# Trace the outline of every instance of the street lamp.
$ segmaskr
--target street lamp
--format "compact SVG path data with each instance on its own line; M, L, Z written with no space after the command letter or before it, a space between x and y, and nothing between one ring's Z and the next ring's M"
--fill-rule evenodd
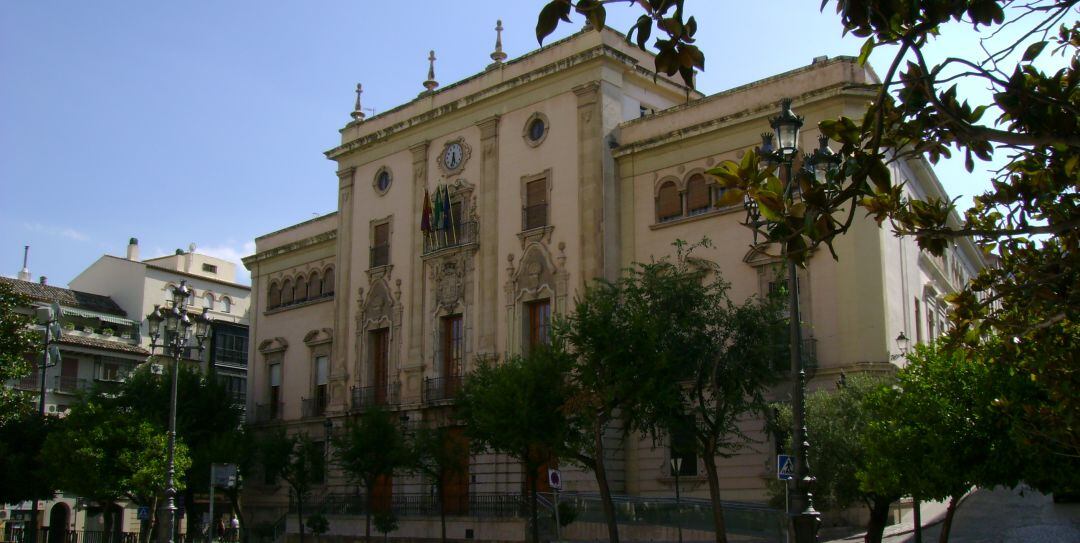
M810 447L806 430L804 401L806 385L806 374L803 365L801 327L799 304L796 259L788 252L789 246L786 239L781 242L781 250L787 265L789 304L789 332L791 368L794 377L792 397L793 425L792 429L795 463L795 478L788 484L793 487L791 494L791 530L797 543L817 542L817 532L820 525L820 513L814 509L811 488L815 481L806 459ZM795 199L800 197L798 185L792 173L793 164L798 154L799 133L805 120L792 111L790 98L781 101L781 113L769 121L773 132L761 134L762 143L757 153L768 166L780 165L783 170L785 208L789 208ZM829 150L827 137L819 138L819 148L804 157L803 166L824 183L829 193L835 193L835 188L828 178L828 174L836 169L840 158ZM746 213L745 224L753 229L755 246L760 227L764 226L757 202L748 193L743 202Z
M677 521L678 539L678 543L683 543L681 504L681 499L679 479L680 478L682 462L682 457L677 456L670 460L671 466L674 473L675 480L676 500L676 504L675 513Z
M157 340L162 339L160 347L162 355L173 357L173 365L169 410L169 426L168 430L166 495L168 515L168 543L175 542L176 512L175 495L176 497L174 454L175 450L178 371L183 352L194 347L201 355L204 341L208 336L211 321L208 316L208 309L204 308L202 313L193 317L188 315L189 299L194 295L184 280L172 288L171 307L162 307L156 304L154 309L147 317L152 353L158 347ZM196 340L194 346L189 345L192 339ZM194 326L194 339L190 336Z

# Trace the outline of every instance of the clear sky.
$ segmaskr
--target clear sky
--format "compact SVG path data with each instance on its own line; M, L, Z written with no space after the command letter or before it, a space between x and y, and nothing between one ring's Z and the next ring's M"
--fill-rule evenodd
M14 276L22 266L23 245L29 245L32 276L48 275L50 284L62 286L103 254L123 255L129 237L139 238L142 258L168 254L195 242L198 251L237 261L242 283L250 282L238 258L253 252L255 237L336 209L336 165L321 154L339 143L338 130L349 120L356 82L364 83L363 106L381 112L416 97L426 76L428 50L436 50L436 79L444 85L475 74L490 62L496 18L504 19L503 48L513 58L537 48L533 27L544 0L397 1L381 2L355 0L133 2L64 0L0 2L0 275ZM845 37L831 5L821 14L816 0L725 1L688 0L686 8L699 20L699 44L707 56L705 72L697 79L700 91L712 93L805 65L818 55L857 55L861 40ZM974 190L961 166L937 168L950 193L971 195ZM624 32L641 12L622 3L609 7L608 24ZM579 15L573 25L562 24L550 42L581 28ZM886 57L875 53L870 62L883 70Z

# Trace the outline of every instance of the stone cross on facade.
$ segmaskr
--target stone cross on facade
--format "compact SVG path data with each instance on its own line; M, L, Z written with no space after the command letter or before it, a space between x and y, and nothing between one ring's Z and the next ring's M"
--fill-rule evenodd
M361 121L364 119L365 115L362 110L361 102L362 86L359 82L356 87L356 99L355 103L354 110L351 114L352 118L357 121Z
M434 51L432 49L429 54L429 68L427 80L422 84L429 93L439 86L439 83L435 80L434 63L436 59Z

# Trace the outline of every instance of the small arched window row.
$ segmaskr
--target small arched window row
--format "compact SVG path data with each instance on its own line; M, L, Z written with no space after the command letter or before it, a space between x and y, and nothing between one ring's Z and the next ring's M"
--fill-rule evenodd
M741 202L733 203L724 203L723 197L727 190L708 178L703 173L692 173L686 180L682 191L675 179L663 180L655 194L656 212L656 222L662 223L702 214L714 210L741 204Z
M332 265L321 271L316 270L307 275L301 274L295 277L287 277L279 283L277 280L271 281L267 293L267 309L272 309L330 297L334 295L334 269Z

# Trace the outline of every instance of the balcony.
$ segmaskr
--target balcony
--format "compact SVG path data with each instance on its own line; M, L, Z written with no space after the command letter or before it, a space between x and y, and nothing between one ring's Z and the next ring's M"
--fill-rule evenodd
M385 266L389 265L390 244L384 245L375 245L370 248L369 263L369 267L373 268Z
M362 410L376 406L395 406L400 404L400 383L392 383L384 386L360 387L353 387L351 390L351 406L353 410Z
M460 390L463 382L462 376L447 376L449 377L425 378L423 390L423 404L429 404L452 401Z
M59 393L74 394L89 388L88 380L69 376L55 376L53 391Z
M39 371L36 371L20 379L13 379L7 382L9 385L18 390L29 391L40 391Z
M314 398L301 398L302 406L302 417L307 418L323 416L325 414L327 401L325 395L318 395Z
M445 249L473 244L477 242L478 225L476 221L467 221L459 223L455 223L451 229L437 231L433 234L427 235L424 238L423 256Z
M284 408L284 403L270 403L268 404L256 404L255 415L253 422L258 423L268 422L281 419Z

